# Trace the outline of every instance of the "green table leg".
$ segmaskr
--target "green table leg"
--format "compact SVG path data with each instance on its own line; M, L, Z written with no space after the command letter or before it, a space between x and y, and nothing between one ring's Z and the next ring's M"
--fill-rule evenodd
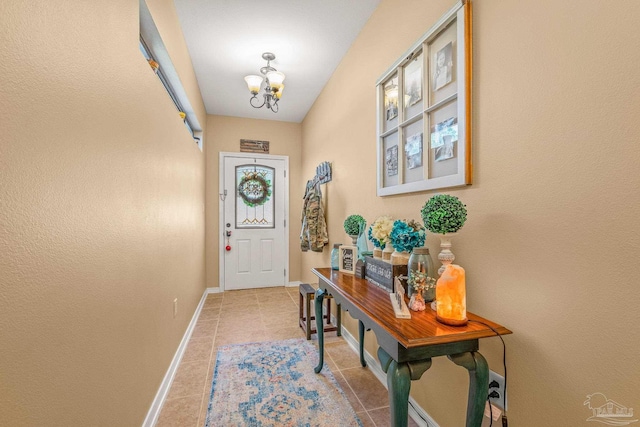
M489 372L488 365L484 357L479 352L467 352L448 356L454 363L465 368L469 371L469 386L466 427L480 427L482 423L484 410L488 392Z
M316 291L314 300L315 302L315 311L316 327L318 339L319 349L319 361L317 365L314 370L317 375L322 370L324 362L324 338L323 315L323 303L324 297L326 292L320 288Z
M391 426L398 427L406 427L408 424L408 401L411 383L409 368L406 363L402 363L398 364L395 360L391 360L387 374L387 382L390 399Z
M391 418L391 427L406 427L408 424L408 403L411 381L410 369L407 363L399 363L394 360L380 347L378 350L378 356L381 362L383 369L387 374L387 380Z
M363 322L359 320L359 344L360 358L360 362L362 367L366 367L367 366L366 362L364 358L364 344L365 328Z

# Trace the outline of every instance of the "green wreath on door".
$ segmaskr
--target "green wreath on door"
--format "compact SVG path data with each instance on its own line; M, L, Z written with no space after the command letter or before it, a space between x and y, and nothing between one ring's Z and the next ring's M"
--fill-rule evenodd
M271 182L267 180L257 172L253 172L245 175L241 180L238 186L238 193L246 206L253 207L260 206L267 202L272 194L271 187Z

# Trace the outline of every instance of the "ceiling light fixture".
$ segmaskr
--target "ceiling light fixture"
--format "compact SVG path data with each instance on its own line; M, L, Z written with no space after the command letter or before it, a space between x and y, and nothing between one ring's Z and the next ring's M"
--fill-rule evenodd
M249 90L253 96L250 99L251 106L255 108L260 108L264 106L276 113L278 112L278 102L281 97L284 87L283 82L285 75L269 65L275 58L275 54L268 52L262 53L262 58L267 61L267 65L259 70L264 77L257 75L249 75L244 78L247 84ZM259 105L254 105L260 101L253 102L256 100L262 84L264 78L266 84L263 96L263 103Z

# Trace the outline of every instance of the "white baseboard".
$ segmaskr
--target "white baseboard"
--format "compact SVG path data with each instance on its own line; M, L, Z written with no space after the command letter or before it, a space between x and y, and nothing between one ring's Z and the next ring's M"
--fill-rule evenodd
M440 427L427 412L423 408L419 406L413 398L409 396L409 416L421 427ZM387 388L386 375L382 369L378 360L372 356L364 349L364 356L367 366L380 382ZM346 328L342 327L342 336L356 354L359 354L359 342Z
M291 282L287 282L289 283L284 286L286 287L297 287L304 282L298 281L293 281Z
M164 402L176 373L177 369L186 349L188 343L207 296L210 293L218 293L219 291L210 291L220 288L207 288L202 297L182 339L162 382L143 423L141 427L151 427L155 426Z
M219 293L223 292L220 287L208 287L205 292L208 294L212 294Z

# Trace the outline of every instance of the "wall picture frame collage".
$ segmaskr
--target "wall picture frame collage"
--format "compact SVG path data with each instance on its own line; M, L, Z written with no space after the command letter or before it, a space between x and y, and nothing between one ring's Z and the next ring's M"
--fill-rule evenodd
M468 185L472 184L471 121L471 1L458 1L403 55L377 81L378 106L377 153L377 195L382 196Z

